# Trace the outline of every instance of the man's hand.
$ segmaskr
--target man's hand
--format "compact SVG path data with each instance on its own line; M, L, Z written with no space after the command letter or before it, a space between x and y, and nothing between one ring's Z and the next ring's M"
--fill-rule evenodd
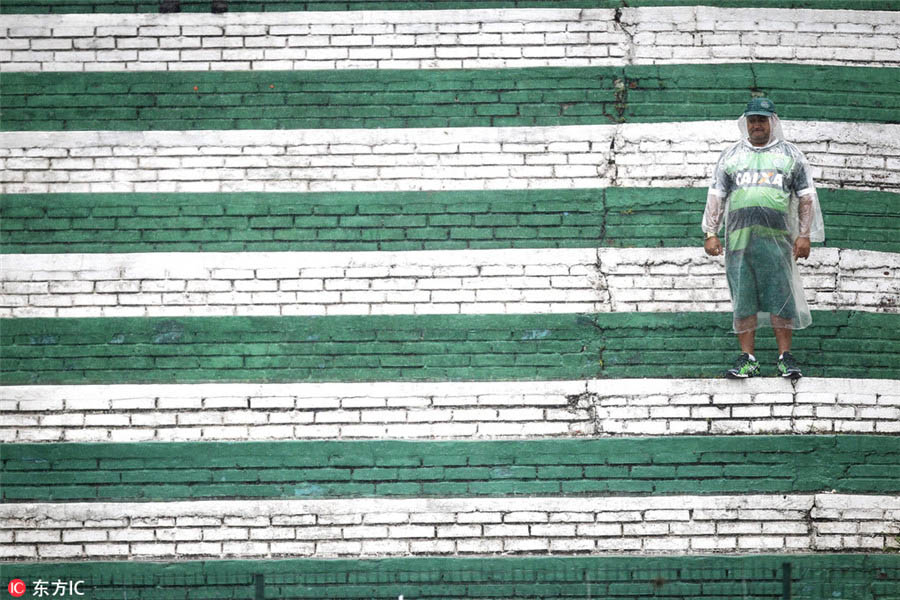
M810 251L810 241L808 237L799 237L794 241L793 254L795 261L802 258L808 258Z
M722 254L722 246L720 241L717 236L713 236L706 239L704 244L704 248L706 253L711 256L717 256Z

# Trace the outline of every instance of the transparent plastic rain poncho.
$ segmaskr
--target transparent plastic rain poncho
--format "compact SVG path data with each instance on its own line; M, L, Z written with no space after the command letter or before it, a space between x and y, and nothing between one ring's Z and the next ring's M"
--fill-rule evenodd
M761 326L801 329L810 325L811 317L793 254L793 242L798 237L808 237L812 241L824 242L824 224L809 165L798 148L784 139L779 118L774 114L769 117L771 131L768 143L760 147L750 144L746 116L737 121L742 136L741 141L722 151L709 190L702 226L704 231L718 233L724 222L725 268L734 311L734 333L743 333Z

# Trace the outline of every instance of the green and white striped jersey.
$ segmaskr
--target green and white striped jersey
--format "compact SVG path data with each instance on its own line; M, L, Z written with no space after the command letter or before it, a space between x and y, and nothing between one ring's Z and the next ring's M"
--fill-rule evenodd
M722 152L717 163L709 191L727 199L726 219L726 243L729 250L739 250L745 248L752 234L771 237L787 236L789 231L789 212L792 196L803 196L815 192L810 168L803 154L795 145L782 139L764 147L754 147L746 141L737 142Z

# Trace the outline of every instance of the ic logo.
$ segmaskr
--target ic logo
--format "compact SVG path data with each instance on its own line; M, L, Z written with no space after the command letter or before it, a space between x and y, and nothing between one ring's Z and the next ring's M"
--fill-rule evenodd
M26 586L25 582L20 579L14 579L9 582L8 586L8 590L11 596L16 597L20 597L24 595L26 591Z

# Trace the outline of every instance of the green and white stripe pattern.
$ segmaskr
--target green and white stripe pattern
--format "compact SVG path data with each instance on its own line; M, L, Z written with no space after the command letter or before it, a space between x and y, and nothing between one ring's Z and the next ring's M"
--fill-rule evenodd
M66 561L74 579L82 561L182 561L223 559L441 557L521 555L880 553L896 548L900 510L900 337L900 251L895 238L900 168L898 13L891 11L689 6L562 8L415 10L3 15L2 250L3 379L0 436L4 444L3 559L21 563ZM801 265L815 326L797 334L797 354L812 376L795 383L770 377L738 384L717 377L734 348L722 262L703 256L698 236L705 185L718 152L737 136L734 118L751 92L769 93L784 110L786 133L810 158L834 237ZM759 357L774 363L773 343L761 334Z

